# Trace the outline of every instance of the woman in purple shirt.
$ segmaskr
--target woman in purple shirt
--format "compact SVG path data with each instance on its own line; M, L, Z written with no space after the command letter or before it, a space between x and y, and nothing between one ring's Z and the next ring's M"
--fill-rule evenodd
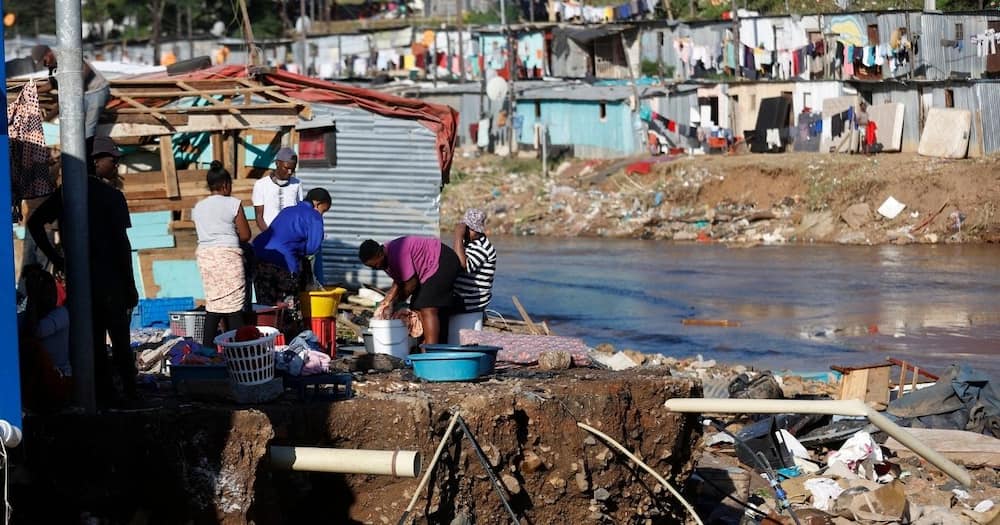
M424 344L435 344L440 342L441 325L439 309L455 307L458 300L453 288L460 266L458 257L452 249L435 238L415 236L403 236L381 245L370 239L363 242L359 250L359 258L367 267L385 271L393 280L393 285L375 313L375 318L384 319L392 315L392 306L396 301L411 297L410 308L418 312L424 332Z

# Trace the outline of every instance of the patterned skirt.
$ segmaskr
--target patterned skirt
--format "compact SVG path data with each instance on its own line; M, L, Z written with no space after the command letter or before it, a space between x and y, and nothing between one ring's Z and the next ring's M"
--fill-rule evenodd
M197 261L204 287L207 311L215 313L231 313L240 311L244 309L246 286L243 255L242 249L235 247L199 246L196 252Z

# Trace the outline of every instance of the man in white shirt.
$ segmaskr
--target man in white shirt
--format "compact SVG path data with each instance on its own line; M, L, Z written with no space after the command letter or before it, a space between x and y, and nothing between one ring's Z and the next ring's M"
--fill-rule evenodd
M294 206L303 201L303 192L301 181L293 176L297 166L298 156L292 148L283 148L276 153L275 162L276 167L269 176L262 177L255 183L252 195L252 200L255 210L255 220L260 232L264 232L282 209Z

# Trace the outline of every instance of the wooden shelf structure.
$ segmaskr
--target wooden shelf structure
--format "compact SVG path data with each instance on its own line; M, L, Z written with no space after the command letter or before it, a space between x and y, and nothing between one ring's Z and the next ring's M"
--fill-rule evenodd
M184 215L200 199L208 195L204 169L178 169L174 154L175 139L179 133L209 133L213 158L219 160L234 177L233 196L249 202L255 178L262 176L267 169L244 166L246 140L272 149L293 145L299 141L294 126L302 119L312 119L312 109L309 103L288 96L282 87L263 84L247 78L180 79L139 77L111 80L111 95L99 123L97 135L112 137L118 144L158 151L158 170L123 173L124 191L132 211L175 211Z

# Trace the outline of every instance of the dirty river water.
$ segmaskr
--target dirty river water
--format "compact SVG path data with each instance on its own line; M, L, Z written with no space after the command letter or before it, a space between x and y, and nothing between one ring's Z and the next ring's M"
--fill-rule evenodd
M591 346L607 342L619 348L684 358L697 355L727 363L806 372L828 371L830 365L854 365L881 362L888 356L912 362L935 372L956 361L1000 376L1000 245L944 245L876 246L794 245L730 248L715 244L676 244L654 241L506 237L494 239L500 259L492 309L518 319L510 297L516 294L535 320L546 319L556 334L581 337ZM682 325L683 318L739 321L742 326L733 328Z

